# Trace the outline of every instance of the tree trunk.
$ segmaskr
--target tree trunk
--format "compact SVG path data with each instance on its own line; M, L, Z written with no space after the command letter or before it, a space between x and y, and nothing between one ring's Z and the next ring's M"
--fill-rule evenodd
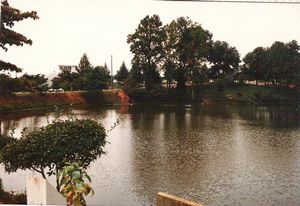
M58 171L57 166L56 169L56 188L59 193L60 191L59 182Z

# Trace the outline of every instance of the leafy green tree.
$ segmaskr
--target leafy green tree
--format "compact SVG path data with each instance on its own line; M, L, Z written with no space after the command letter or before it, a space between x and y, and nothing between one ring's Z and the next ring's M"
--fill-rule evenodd
M167 39L166 40L165 47L166 53L165 57L167 60L167 62L171 62L174 64L176 71L175 79L177 82L177 88L185 88L185 85L188 79L192 69L195 67L199 67L206 62L209 53L208 53L211 43L212 34L208 31L203 29L200 24L192 22L189 18L180 17L172 22L166 26Z
M208 68L205 64L203 65L199 66L201 67L196 67L192 68L192 70L191 79L193 84L198 84L196 85L202 84L208 81Z
M281 81L283 78L285 67L286 62L289 57L288 50L283 42L279 42L277 41L272 44L268 51L268 57L267 61L268 65L268 71L267 76L268 80L272 82L274 84L281 83Z
M0 94L3 95L11 95L12 92L16 92L16 91L20 90L21 86L20 87L20 82L18 78L11 78L9 74L1 74L0 72Z
M143 82L144 81L143 76L140 70L133 65L132 69L131 69L127 78L124 82L124 87L123 89L127 92L128 92L132 89L135 89L139 87Z
M243 60L244 64L242 68L244 74L246 79L251 81L255 80L257 86L259 80L266 80L267 68L266 59L267 61L267 49L262 47L257 47L251 52L246 54L246 55Z
M126 66L124 60L120 68L114 78L118 81L120 82L124 82L127 78L129 74L129 72Z
M52 88L53 88L57 89L62 88L67 91L77 90L80 89L81 81L80 83L79 77L80 79L80 74L76 72L72 72L67 70L61 70L57 77L53 78L52 81Z
M300 58L299 47L298 42L294 40L288 43L278 42L274 42L271 47L267 48L258 47L251 52L247 54L243 60L244 62L243 69L243 73L246 77L247 80L256 80L256 82L259 80L266 82L270 82L273 84L300 84Z
M88 57L86 53L84 53L80 60L78 67L76 68L78 73L81 74L91 69L92 68L92 64L90 62Z
M300 85L300 46L296 40L292 40L292 41L286 44L289 50L290 58L289 62L288 60L287 68L288 72L286 75L286 83L291 84L295 84Z
M268 67L268 74L267 76L268 80L275 84L279 84L286 83L284 84L292 83L296 83L298 79L295 79L299 76L300 68L300 59L299 46L295 40L286 44L282 42L274 42L268 51L268 61L267 59Z
M29 39L25 36L12 30L12 28L15 24L15 22L18 22L28 18L34 19L34 20L39 18L37 14L38 13L34 11L28 12L21 12L20 10L10 7L10 6L7 0L3 0L2 2L1 0L1 11L0 32L0 46L4 51L8 51L7 45L12 46L12 45L19 46L24 46L22 45L27 44L31 45L33 41ZM0 60L0 71L8 71L21 72L21 69L16 66L16 65Z
M106 61L103 67L103 68L106 74L107 73L109 76L110 74L110 72L108 67L106 63Z
M110 79L110 74L106 64L104 66L100 66L92 67L91 63L90 63L86 54L84 54L80 61L78 68L76 68L76 72L71 72L71 70L61 70L57 77L52 80L53 84L52 87L55 88L62 88L66 90L82 90L93 91L105 89L109 83Z
M81 78L84 85L85 90L92 91L100 90L108 88L109 83L110 81L110 77L108 69L102 66L96 66L96 67L85 72Z
M20 78L20 81L23 89L20 91L26 91L35 93L38 92L43 92L47 90L48 88L47 78L45 78L45 75L40 74L34 75L30 75L26 73Z
M145 86L147 90L151 89L155 84L159 84L161 80L159 73L159 66L161 63L163 56L163 44L165 37L165 33L163 28L162 23L158 15L148 16L148 15L143 19L142 19L135 32L135 33L128 35L127 43L131 44L130 45L130 50L134 56L132 60L132 65L137 69L141 71L144 76Z
M101 70L107 75L110 80L109 81L111 80L111 76L110 71L105 61L104 65Z
M36 171L46 178L46 170L48 175L58 174L58 170L63 169L67 162L81 162L82 168L87 168L90 164L104 153L103 148L106 143L106 133L104 128L96 121L88 119L81 119L72 118L65 120L55 120L46 126L44 126L32 131L23 131L21 138L15 140L4 146L0 155L0 162L4 165L6 172L15 172L19 169L28 169Z
M233 78L234 74L238 71L239 66L240 58L239 54L235 47L231 47L227 42L221 41L217 41L213 43L209 53L209 60L211 64L210 71L209 69L210 77L210 78L215 79L219 79L231 77Z

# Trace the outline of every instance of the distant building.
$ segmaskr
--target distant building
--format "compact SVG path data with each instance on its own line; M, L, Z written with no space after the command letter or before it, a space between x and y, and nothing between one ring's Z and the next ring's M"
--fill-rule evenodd
M75 72L77 70L77 66L75 65L58 65L60 71L71 72Z

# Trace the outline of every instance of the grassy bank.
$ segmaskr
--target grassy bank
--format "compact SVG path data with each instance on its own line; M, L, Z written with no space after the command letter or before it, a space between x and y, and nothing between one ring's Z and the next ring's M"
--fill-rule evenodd
M296 105L300 104L300 94L299 90L280 87L265 86L247 85L233 85L220 88L218 85L205 85L196 87L192 89L188 88L184 91L179 91L175 89L159 89L148 92L143 89L138 89L127 92L132 102L147 102L152 101L166 102L189 103L219 104L241 104L264 105Z
M119 104L121 103L116 91L105 91L101 93L99 92L74 92L52 93L33 94L27 93L19 93L7 96L0 96L0 112L7 112L21 110L27 110L49 108L53 108L54 105L63 106L67 106L71 104L76 105L84 105L82 106L91 105L108 105Z

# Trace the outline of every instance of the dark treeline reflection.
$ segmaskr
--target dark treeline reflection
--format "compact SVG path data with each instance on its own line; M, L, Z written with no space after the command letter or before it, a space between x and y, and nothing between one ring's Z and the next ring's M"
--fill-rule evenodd
M292 128L299 127L300 123L300 107L296 106L258 106L260 107L252 106L235 106L213 105L204 105L206 106L192 105L140 105L133 107L129 107L129 113L134 114L137 119L139 115L154 115L162 113L167 116L171 116L172 114L181 115L182 117L187 116L192 113L192 117L191 126L198 126L200 120L206 116L217 118L227 119L236 118L240 118L251 121L249 122L258 126L266 126L274 128ZM182 123L188 123L181 118L181 121L185 121ZM180 125L180 119L179 122Z
M0 114L0 133L4 135L8 135L12 133L17 137L19 137L21 132L24 128L33 129L38 127L43 126L50 122L57 116L61 119L65 119L69 116L75 116L79 118L90 118L95 119L102 120L109 115L109 111L117 109L115 107L107 106L101 106L101 108L97 107L76 107L72 110L69 108L59 108L59 112L57 112L53 109L46 110L24 111L9 113Z
M269 126L273 128L292 128L299 127L300 123L300 108L296 106L282 107L284 106L270 106L266 107L250 107L242 108L244 107L239 108L239 116L244 119L253 121L254 124L259 125L265 126Z
M287 107L279 106L257 107L253 106L229 106L207 105L203 106L195 105L138 105L136 106L126 106L118 107L117 110L119 114L132 114L132 119L147 121L147 119L158 118L157 114L163 114L164 116L162 123L165 127L174 126L172 121L176 121L176 125L188 124L191 127L201 127L201 123L205 117L226 119L237 118L241 118L249 121L248 124L252 124L258 126L265 126L275 128L295 128L300 126L300 108L296 106L291 106ZM23 127L35 127L47 123L46 118L48 116L52 116L54 115L53 111L30 111L4 114L0 114L0 133L7 135L14 129L21 131ZM74 110L77 116L88 118L104 118L106 115L106 110L115 110L117 107L94 107L82 108ZM147 127L152 128L151 122L148 122ZM174 120L174 115L181 117ZM62 113L63 117L67 113Z
M20 133L21 130L26 127L30 127L33 128L39 125L41 121L43 121L47 115L49 111L41 111L37 110L39 111L32 111L16 112L12 113L0 114L0 133L4 135L9 135L12 133Z

